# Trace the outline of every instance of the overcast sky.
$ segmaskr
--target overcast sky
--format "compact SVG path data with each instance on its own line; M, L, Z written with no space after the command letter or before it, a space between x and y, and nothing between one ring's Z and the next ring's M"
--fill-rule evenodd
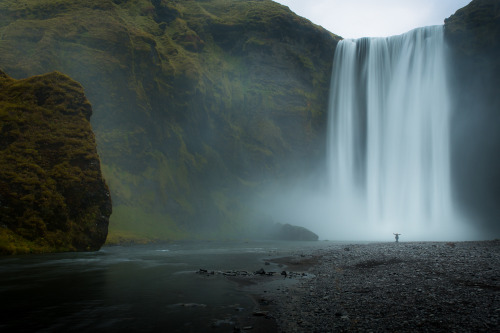
M310 20L314 23L322 26L331 32L345 38L376 37L382 37L401 34L418 27L433 25L442 25L445 19L452 15L457 10L468 4L472 0L274 0L277 2L287 6L295 13Z

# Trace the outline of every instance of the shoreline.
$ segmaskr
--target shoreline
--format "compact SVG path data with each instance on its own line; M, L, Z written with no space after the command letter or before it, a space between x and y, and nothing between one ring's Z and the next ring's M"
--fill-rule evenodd
M296 332L343 331L369 332L374 331L431 332L489 332L500 331L500 240L487 241L445 242L416 242L353 244L336 244L325 248L300 251L284 257L265 258L262 263L269 262L269 270L282 269L295 274L286 277L276 274L272 276L234 277L230 280L235 282L255 300L256 308L252 317L241 317L235 331L272 332Z

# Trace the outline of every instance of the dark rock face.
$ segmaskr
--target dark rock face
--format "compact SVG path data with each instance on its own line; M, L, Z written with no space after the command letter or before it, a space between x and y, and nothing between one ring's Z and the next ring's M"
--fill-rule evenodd
M310 173L323 159L329 85L334 51L339 38L291 12L288 8L271 1L235 1L98 0L67 2L28 0L21 6L15 0L4 0L0 16L0 66L13 77L24 77L56 70L66 73L83 85L94 110L92 121L103 166L103 172L110 186L114 202L110 231L112 239L146 238L175 239L206 232L212 234L239 234L238 225L251 209L246 204L248 197L258 193L262 184Z
M269 229L267 237L266 235L261 236L264 238L268 238L277 240L294 241L318 241L318 235L304 227L287 224L276 223Z
M497 0L473 0L470 4L456 12L456 13L445 20L445 25L446 37L451 46L453 47L454 51L478 60L485 57L490 57L495 53L500 52L500 40L497 38L500 33L500 24L499 20L500 4Z
M483 230L488 236L500 234L500 207L498 203L500 199L500 158L498 154L500 150L500 73L500 3L495 0L474 0L467 6L459 10L445 21L445 36L450 49L451 83L453 100L452 127L454 147L453 156L453 166L457 197L460 203L475 220L479 221L478 228Z
M111 213L111 200L108 188L101 174L99 158L96 151L95 139L89 122L92 110L80 84L57 72L15 81L0 70L0 254L64 251L75 251L98 250L106 240L109 217Z
M318 241L318 235L307 229L303 227L290 225L291 224L286 224L281 227L281 237L277 238L280 239L294 241Z

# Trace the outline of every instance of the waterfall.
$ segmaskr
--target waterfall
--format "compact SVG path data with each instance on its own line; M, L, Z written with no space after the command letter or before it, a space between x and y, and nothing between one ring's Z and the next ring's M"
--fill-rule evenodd
M328 166L332 199L334 224L339 225L344 233L347 228L353 239L359 239L361 234L368 234L374 238L387 239L393 232L403 233L402 239L442 239L455 225L450 166L450 104L446 78L445 51L442 26L433 26L413 30L405 34L386 38L364 38L356 40L344 40L339 43L335 52L330 97L328 133Z

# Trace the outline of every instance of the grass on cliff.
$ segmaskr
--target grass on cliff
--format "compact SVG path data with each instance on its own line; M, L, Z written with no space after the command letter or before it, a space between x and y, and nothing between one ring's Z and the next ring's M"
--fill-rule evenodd
M164 240L182 240L190 237L185 231L180 230L178 226L171 220L163 214L147 211L142 208L122 206L114 206L113 219L120 223L111 223L109 227L109 234L106 241L106 245L116 245L128 243L142 244Z
M162 231L172 223L181 230L201 224L208 209L216 215L222 229L229 233L239 222L234 219L238 214L226 210L223 198L243 199L242 190L255 191L259 182L265 182L285 173L284 169L291 165L287 160L299 159L321 150L316 142L322 126L335 37L306 20L295 15L287 8L271 1L158 1L140 0L116 1L5 0L0 5L0 64L17 78L58 69L82 83L94 108L92 121L106 178L110 181L112 196L117 207L137 211L160 214L163 218L150 218L164 237L179 237L174 227L171 235ZM120 230L141 235L141 226L123 213L121 218L113 216L111 220L110 237Z

